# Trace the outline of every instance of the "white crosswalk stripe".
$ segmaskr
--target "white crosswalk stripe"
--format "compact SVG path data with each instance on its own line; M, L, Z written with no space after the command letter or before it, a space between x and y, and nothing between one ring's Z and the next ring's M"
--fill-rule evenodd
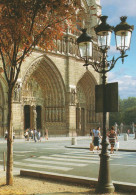
M83 156L74 156L72 155L74 154L70 155L70 158L74 159L72 158L76 159L80 158L81 159L88 159L86 160L90 159L90 155L89 157L85 155ZM61 155L55 154L51 156L56 157L60 157L67 158L69 156L67 155ZM99 157L100 156L96 156L92 159L98 159Z
M38 164L34 164L30 163L32 164L26 163L28 164L21 162L14 162L14 165L24 166L36 168L45 168L58 170L67 171L71 170L72 168L63 167L61 166L62 167L57 166L53 166L42 164L44 165Z
M51 148L48 147L44 148L40 148L43 150L58 150L58 148ZM59 146L59 148L60 148L60 147Z
M14 155L17 157L22 156L26 156L22 154L23 155L19 154Z
M128 167L136 167L136 164L132 165L124 164L118 164L111 163L111 165L116 166L120 166L121 165L123 168L123 166Z
M67 161L80 162L88 163L93 162L95 163L96 162L97 163L99 161L94 161L92 160L91 162L91 158L90 160L87 160L83 159L85 160L81 159L82 160L78 159L71 159L71 158L67 156L67 158L63 158L63 155L61 158L48 156L41 156L38 158L47 159L53 160L64 161L62 162Z
M21 154L26 153L30 153L34 151L14 151L14 153L20 153L18 154L23 153Z
M83 167L87 165L88 164L74 163L68 162L70 163L66 162L61 162L51 161L47 160L49 161L42 161L45 159L41 160L38 160L34 158L33 159L27 158L29 159L25 159L24 161L35 162L39 163L52 164L66 165L70 166L74 166L78 167L76 166Z
M62 153L65 154L86 154L84 153L90 154L90 150L88 153L88 150L82 151L84 150L80 151L74 151L76 150L68 152Z

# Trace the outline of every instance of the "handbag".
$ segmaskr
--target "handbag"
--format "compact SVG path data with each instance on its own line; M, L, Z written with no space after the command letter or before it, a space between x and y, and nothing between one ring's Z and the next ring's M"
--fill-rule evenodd
M117 141L115 145L116 151L118 151L119 147L119 141Z
M93 143L90 143L90 151L93 151L94 147Z

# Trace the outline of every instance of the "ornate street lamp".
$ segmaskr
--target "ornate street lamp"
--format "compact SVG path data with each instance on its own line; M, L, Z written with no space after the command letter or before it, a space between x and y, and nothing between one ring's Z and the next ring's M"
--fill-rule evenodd
M85 32L82 30L83 32L79 38L78 37L77 42L78 44L80 49L81 57L85 59L85 66L92 65L95 71L101 74L102 74L103 100L103 131L102 146L102 150L100 156L100 167L99 171L98 184L96 188L96 191L100 193L110 193L114 191L114 187L111 180L110 176L109 161L108 144L106 138L106 112L107 114L106 105L106 73L110 71L115 65L118 59L122 58L122 64L124 61L124 57L128 57L125 54L126 50L129 49L130 45L131 36L133 28L133 26L128 25L126 22L127 17L121 17L121 23L115 27L115 28L106 23L107 17L108 16L103 16L99 19L101 19L101 24L100 24L94 28L95 31L98 38L98 46L102 54L102 58L100 62L96 62L90 63L89 58L92 57L92 53L92 49L88 48L88 46L92 46L92 40L90 36L90 41L85 38L89 36L88 34L86 37L86 29ZM112 30L114 30L116 39L116 46L117 50L120 50L121 54L117 59L112 58L112 60L108 61L107 58L107 52L110 47L110 42ZM84 48L80 47L84 44ZM91 53L88 54L89 50Z
M82 33L80 37L78 39L77 37L77 42L79 46L79 49L81 57L82 58L86 61L85 62L84 66L86 66L90 65L89 59L93 58L92 57L92 47L93 49L92 44L92 37L90 36L86 33L87 29L82 29Z
M116 47L118 51L119 49L122 55L122 57L125 53L127 49L128 50L130 47L131 39L132 31L134 28L134 27L129 25L126 21L127 17L126 16L122 16L121 18L120 16L121 22L121 23L114 28L115 35L116 41ZM125 60L123 58L121 59Z

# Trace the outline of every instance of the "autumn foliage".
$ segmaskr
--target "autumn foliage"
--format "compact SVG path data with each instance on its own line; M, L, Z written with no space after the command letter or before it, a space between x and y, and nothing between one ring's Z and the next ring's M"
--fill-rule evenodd
M76 0L2 0L0 3L0 51L4 65L4 66L9 65L9 66L14 65L12 66L20 65L26 54L28 55L36 45L40 46L45 48L43 49L48 49L53 44L53 40L60 37L68 26L74 24L77 17L76 13L80 8ZM8 79L7 74L6 77Z

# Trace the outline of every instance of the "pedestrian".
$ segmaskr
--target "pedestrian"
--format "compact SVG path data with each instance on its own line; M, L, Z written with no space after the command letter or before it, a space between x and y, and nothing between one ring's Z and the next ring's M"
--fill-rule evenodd
M28 127L25 131L24 136L26 141L29 141L29 131Z
M120 131L121 130L117 129L117 137L119 135L120 137Z
M48 129L45 129L45 141L47 139L48 141Z
M92 133L93 133L91 128L90 131L90 137L92 137Z
M34 140L36 143L37 141L37 132L35 128L33 132Z
M15 138L15 131L13 131L13 141Z
M116 141L118 141L117 135L115 131L113 126L112 126L108 134L109 142L111 146L111 151L110 152L111 154L114 153L114 148Z
M100 142L101 136L100 131L100 127L97 127L96 130L93 131L93 140L94 148L97 147L97 153L99 150Z
M30 130L31 134L31 139L33 139L33 133L34 135L33 129Z
M7 140L8 136L8 131L6 129L5 134L5 140Z
M128 129L127 131L128 137L130 133L130 129Z
M92 133L92 143L94 139L95 128L93 128Z
M37 139L40 143L41 139L41 134L39 130L37 132Z

